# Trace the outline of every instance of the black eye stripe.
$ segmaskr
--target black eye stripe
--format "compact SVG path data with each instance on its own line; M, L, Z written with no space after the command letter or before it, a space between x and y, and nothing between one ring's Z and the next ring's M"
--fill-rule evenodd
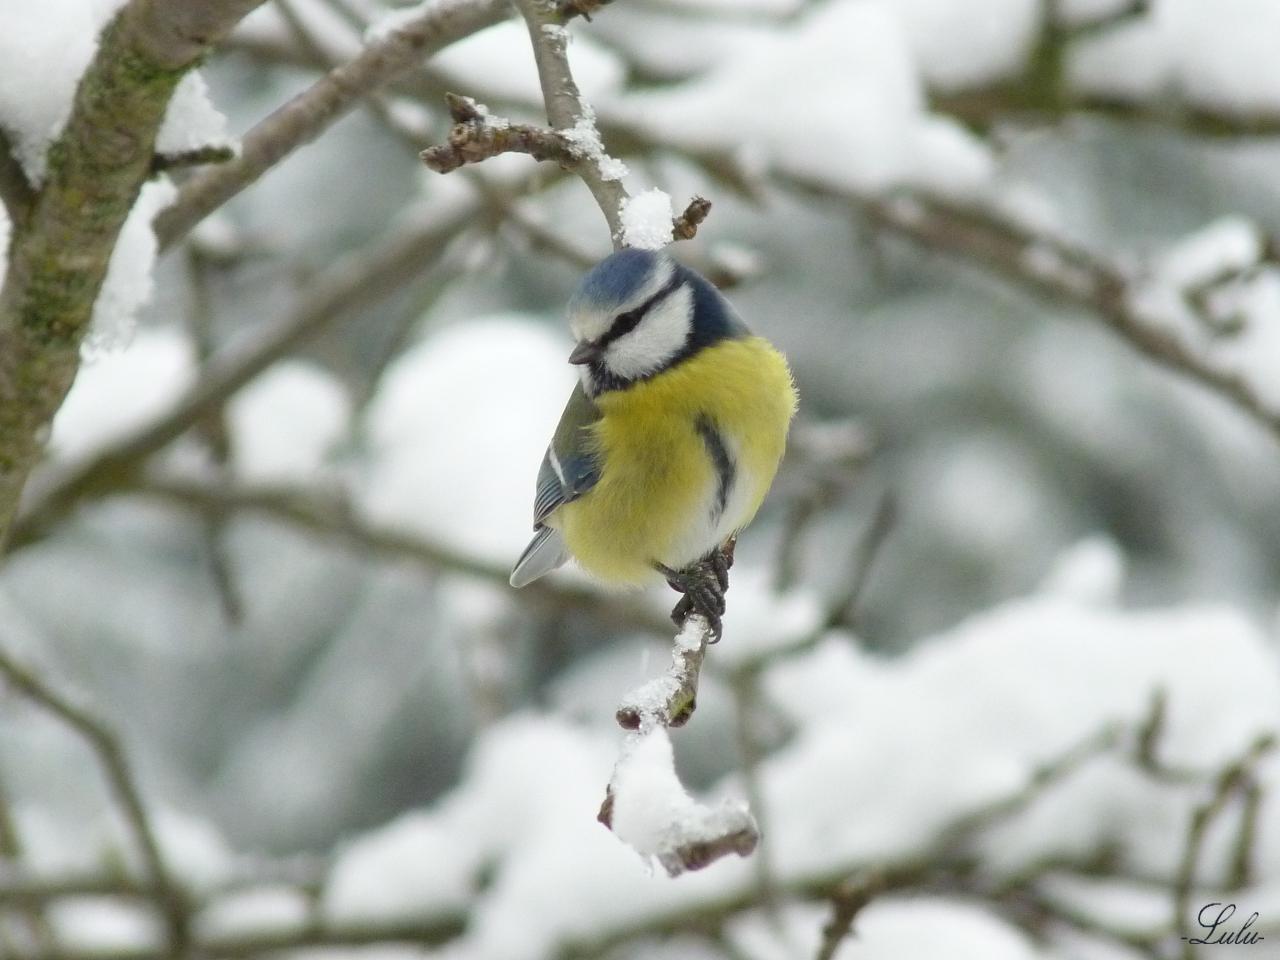
M652 307L676 290L682 282L677 270L663 287L640 305L615 317L609 329L597 342L597 346L604 348L620 337L634 330Z

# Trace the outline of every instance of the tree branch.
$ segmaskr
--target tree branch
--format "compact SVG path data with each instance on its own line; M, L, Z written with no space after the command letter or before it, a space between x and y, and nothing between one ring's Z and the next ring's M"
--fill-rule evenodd
M168 248L214 210L247 187L299 147L317 137L372 92L450 44L510 16L510 0L438 0L419 17L368 45L355 59L335 68L258 124L243 137L240 154L234 160L198 174L183 184L175 203L159 213L154 221L161 248Z
M0 296L0 544L4 541L23 486L40 450L39 437L62 401L76 372L81 344L118 235L151 166L156 135L175 86L201 55L261 0L132 0L103 32L97 52L78 85L67 126L49 149L47 177L27 216L18 221L11 243L9 266Z
M574 138L592 158L576 171L593 195L607 222L615 249L620 249L623 244L621 209L628 196L619 179L620 171L607 169L605 163L615 164L604 151L596 128L594 111L581 95L571 72L566 51L569 36L565 26L567 15L554 0L513 0L527 24L549 122L552 128Z
M848 200L877 224L926 247L970 260L1042 294L1091 311L1148 358L1209 388L1244 412L1280 439L1280 410L1271 409L1244 376L1214 365L1168 330L1154 322L1135 303L1133 282L1123 271L1094 252L1061 239L1039 233L989 211L968 208L936 198L915 195L909 199L845 195ZM789 175L783 178L794 186L830 199L834 192L829 186Z
M35 201L35 191L27 178L26 174L12 149L12 143L4 128L0 126L0 200L4 205L14 230L21 230Z

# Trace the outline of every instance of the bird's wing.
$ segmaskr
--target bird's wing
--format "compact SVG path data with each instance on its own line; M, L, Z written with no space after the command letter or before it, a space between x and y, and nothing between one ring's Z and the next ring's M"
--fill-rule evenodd
M534 523L535 529L543 524L547 517L562 505L580 497L598 481L600 471L595 455L589 448L589 427L601 418L599 410L578 384L571 395L544 458L538 475L534 509Z

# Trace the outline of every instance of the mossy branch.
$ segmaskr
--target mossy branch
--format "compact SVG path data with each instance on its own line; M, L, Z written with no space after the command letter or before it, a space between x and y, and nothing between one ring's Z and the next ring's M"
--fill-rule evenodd
M158 131L175 86L208 47L263 0L132 0L103 32L96 56L79 82L67 126L49 149L46 178L24 218L16 222L4 287L0 294L0 543L4 540L25 481L40 451L40 438L66 394L77 369L80 348L120 230L150 170Z

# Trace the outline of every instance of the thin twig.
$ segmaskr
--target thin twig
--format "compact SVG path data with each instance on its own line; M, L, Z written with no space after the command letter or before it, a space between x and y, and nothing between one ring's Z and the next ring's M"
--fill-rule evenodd
M814 960L833 960L841 943L850 933L856 916L882 890L883 878L876 870L869 872L841 885L831 897L832 915L822 931L822 939Z
M1264 735L1257 738L1238 759L1225 767L1218 775L1209 798L1193 811L1180 864L1173 887L1174 921L1183 944L1183 960L1194 960L1195 950L1191 942L1192 936L1191 898L1197 879L1204 840L1213 821L1224 812L1233 797L1254 782L1254 767L1277 744L1273 735Z
M170 873L122 744L110 726L90 709L46 682L35 669L24 664L0 645L0 672L16 690L70 727L87 743L96 756L140 853L158 904L165 915L171 947L175 955L184 952L189 937L189 915L186 895Z

